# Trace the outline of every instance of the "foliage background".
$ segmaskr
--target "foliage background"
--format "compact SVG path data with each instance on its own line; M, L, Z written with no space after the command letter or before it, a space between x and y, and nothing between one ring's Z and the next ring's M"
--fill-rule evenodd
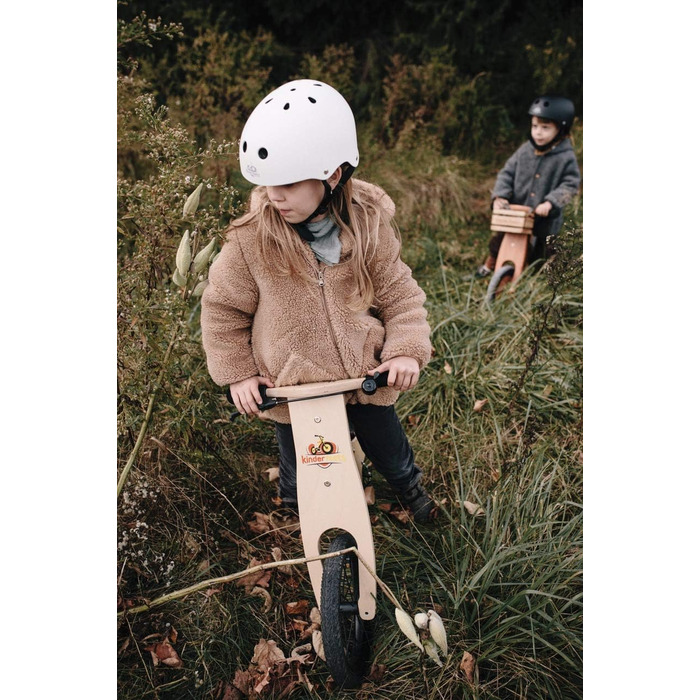
M191 583L245 568L252 559L265 560L275 547L294 555L300 544L282 527L269 532L250 531L255 512L274 514L274 487L262 478L275 461L269 427L253 421L231 429L225 403L207 375L199 338L197 285L206 279L206 269L173 283L176 251L185 231L194 254L214 240L241 207L248 185L238 175L235 139L249 110L271 89L286 80L311 74L340 88L357 111L362 177L382 184L397 202L405 257L427 294L435 355L418 388L398 403L430 488L443 505L441 528L420 532L375 508L377 548L384 556L379 574L396 586L409 609L440 607L455 649L442 671L416 660L390 623L382 626L374 653L383 671L364 692L370 697L579 697L581 690L581 504L582 326L581 245L582 195L573 202L555 264L529 270L515 294L488 308L471 272L483 255L488 237L488 196L497 168L526 134L526 109L535 94L554 88L573 97L581 114L581 4L414 2L340 6L320 0L296 6L269 0L258 3L120 3L118 41L118 406L120 497L118 508L118 591L121 610ZM277 576L269 584L274 603L271 611L232 585L206 599L188 599L119 622L119 692L121 697L226 697L236 671L246 669L258 638L273 638L287 653L298 640L285 613L287 603L309 596L303 576ZM155 637L165 641L174 627L183 667L154 666L147 649ZM324 697L327 674L320 662L305 670L310 685L283 685L298 696ZM477 659L476 679L464 677L457 666L464 651ZM182 204L200 184L202 196L196 213L183 217ZM577 153L582 166L582 122L573 130ZM378 483L379 502L389 505L392 496ZM488 399L486 413L473 410L475 400ZM466 502L482 507L485 516L472 516ZM391 620L391 608L383 607L379 619Z

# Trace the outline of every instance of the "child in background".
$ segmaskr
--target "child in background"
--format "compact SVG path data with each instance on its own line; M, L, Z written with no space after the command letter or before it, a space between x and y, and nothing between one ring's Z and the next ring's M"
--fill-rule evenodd
M492 210L509 208L509 204L527 205L535 212L535 220L533 230L535 246L532 258L544 257L547 236L556 236L563 222L562 210L577 192L580 184L580 172L570 140L568 136L574 116L574 104L566 98L546 95L537 98L530 107L531 123L529 141L522 144L508 160L498 174L492 193ZM477 277L485 277L493 272L501 243L504 234L496 233L489 242L489 255L477 271Z
M357 391L347 402L348 419L366 455L421 524L431 520L437 507L420 484L421 473L393 406L400 392L413 388L431 355L430 331L424 306L425 295L400 257L400 244L391 222L395 204L381 188L350 177L359 161L354 115L346 101L334 88L317 80L293 80L266 96L250 115L240 138L240 167L244 178L259 186L251 194L249 213L231 224L223 250L211 268L208 285L202 297L202 335L209 371L216 384L227 386L239 412L259 415L260 384L268 387L353 378L388 370L388 386L369 396ZM287 406L276 406L263 413L275 422L280 471L279 494L284 504L296 508L296 454Z

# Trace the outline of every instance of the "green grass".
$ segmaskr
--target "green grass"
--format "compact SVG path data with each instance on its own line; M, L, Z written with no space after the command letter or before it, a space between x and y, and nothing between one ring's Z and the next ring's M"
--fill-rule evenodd
M484 300L487 283L472 276L489 240L487 211L489 172L486 167L426 152L417 155L416 169L396 153L400 168L380 154L366 158L364 177L382 183L398 204L405 256L426 293L435 354L416 388L401 397L397 405L430 491L441 504L438 523L420 528L401 524L373 505L377 572L411 614L421 609L440 609L451 649L443 668L423 658L395 626L392 603L380 595L372 660L386 667L382 675L359 691L337 696L367 698L578 698L582 696L582 298L580 199L572 207L559 250L549 264L529 267L514 289L489 306ZM276 466L274 430L263 422L245 419L229 424L227 404L216 395L197 352L196 308L188 326L192 341L188 356L197 358L178 391L163 389L156 406L154 422L119 502L119 595L136 604L200 581L245 569L252 558L269 559L274 546L280 548L285 558L303 556L299 535L282 529L255 535L246 524L256 512L274 512L275 485L267 480L266 469ZM120 698L221 698L224 683L248 668L257 640L273 639L287 656L301 641L283 607L288 602L314 599L303 566L290 576L274 569L268 587L273 606L265 613L263 600L230 583L210 594L198 593L118 622L118 685ZM183 661L183 668L155 667L142 639L176 628L175 649ZM297 684L291 697L326 698L328 673L323 661L304 667L310 685ZM458 667L465 651L476 658L475 682L469 684ZM387 485L375 474L378 502L392 500ZM480 505L483 515L470 515L464 502ZM488 399L480 411L473 410L476 400Z

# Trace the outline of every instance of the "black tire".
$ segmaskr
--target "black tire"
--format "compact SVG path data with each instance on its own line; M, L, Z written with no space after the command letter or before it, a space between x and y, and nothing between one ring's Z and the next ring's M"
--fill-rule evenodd
M501 286L512 280L515 269L513 265L504 265L494 272L487 289L486 297L488 302L493 302L500 290Z
M339 688L356 688L360 686L365 674L369 651L369 634L368 623L360 617L358 606L359 588L359 574L357 557L352 553L324 560L321 590L321 625L323 645L327 664L333 677ZM354 538L349 533L342 533L333 540L327 552L337 551L356 545Z

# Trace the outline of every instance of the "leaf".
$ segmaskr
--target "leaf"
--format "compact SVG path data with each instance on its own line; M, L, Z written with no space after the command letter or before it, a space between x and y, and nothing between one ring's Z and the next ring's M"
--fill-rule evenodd
M477 516L484 515L485 513L484 509L480 506L469 501L464 501L464 506L468 513L473 516Z
M367 486L364 490L365 500L368 505L373 505L375 502L375 491L373 486Z
M279 479L279 467L273 467L265 470L263 473L267 473L268 477L268 481L271 482L275 481Z
M443 368L446 374L452 374L453 370L451 365L446 361Z
M473 408L474 412L481 412L488 401L488 399L480 399L475 402Z
M289 615L299 615L304 616L307 614L309 607L309 602L306 600L302 600L300 601L296 601L285 604L285 612Z
M250 596L251 595L263 598L264 601L263 610L265 613L269 612L272 607L273 603L270 593L263 588L259 586L254 586L250 592Z
M325 662L326 660L323 644L322 638L322 634L320 630L314 630L312 634L312 642L313 648L317 655Z
M474 658L469 652L465 651L459 666L466 678L469 683L473 683L474 679L475 662Z
M183 666L183 662L169 641L167 639L157 643L146 646L145 649L151 653L153 662L156 667L161 664L173 668L179 668Z
M254 520L248 521L248 527L256 534L263 534L271 531L274 528L270 522L270 516L259 512L253 512Z

